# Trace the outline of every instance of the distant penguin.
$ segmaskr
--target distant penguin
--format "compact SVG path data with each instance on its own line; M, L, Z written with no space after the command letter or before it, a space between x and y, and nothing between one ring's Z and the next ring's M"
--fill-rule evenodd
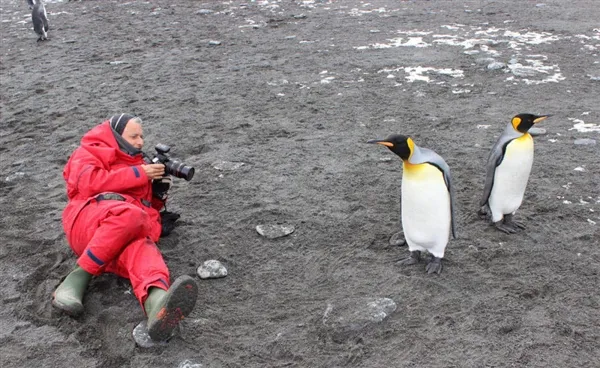
M47 34L49 28L46 10L44 4L42 0L30 0L33 2L32 19L34 30L39 36L38 41L43 41L48 39Z
M523 224L513 220L513 216L522 202L532 166L534 155L534 141L528 131L533 125L546 119L549 115L517 114L508 124L491 151L487 162L486 177L483 196L480 202L481 207L479 214L491 220L497 229L506 233L515 233L526 228Z
M442 260L451 234L456 238L456 231L454 211L455 207L454 192L449 167L441 156L429 149L418 147L411 138L401 135L392 135L384 140L371 140L367 142L386 146L403 160L403 172L401 190L402 225L405 238L409 248L410 256L399 263L406 265L417 264L421 258L421 252L428 251L432 256L426 267L427 273L442 273Z

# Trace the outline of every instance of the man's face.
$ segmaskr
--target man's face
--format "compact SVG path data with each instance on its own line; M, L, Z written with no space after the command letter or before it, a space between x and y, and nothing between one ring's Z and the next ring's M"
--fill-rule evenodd
M144 142L143 132L142 125L132 120L128 121L122 134L123 138L134 147L139 150L141 150L143 146Z

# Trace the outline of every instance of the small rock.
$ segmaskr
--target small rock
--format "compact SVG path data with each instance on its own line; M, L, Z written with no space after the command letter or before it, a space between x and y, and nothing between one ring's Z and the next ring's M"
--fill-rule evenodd
M489 58L479 58L474 61L478 64L489 64L495 62L495 59L491 58L487 57Z
M72 43L76 43L76 40L67 40L63 41L63 43L68 43L66 44Z
M368 32L372 33L380 33L380 30L376 29L373 29Z
M393 246L405 246L407 245L402 232L399 232L392 235L389 240L389 244Z
M217 278L221 278L227 276L228 273L226 268L222 264L222 263L217 260L209 260L204 262L201 266L198 267L197 272L198 276L202 279Z
M595 81L600 81L600 75L588 75L590 79L590 80Z
M596 140L587 138L579 138L581 139L576 139L574 142L575 145L594 145L596 144Z
M16 172L6 177L5 180L7 182L14 182L19 180L25 177L25 173L23 172Z
M221 45L221 41L215 40L211 40L207 43L212 46Z
M178 368L202 368L203 366L202 364L198 363L194 363L193 361L189 360L185 360L179 364Z
M576 171L584 172L586 170L582 167L577 167L573 170Z
M539 7L543 7L547 5L544 3L539 3L534 6Z
M295 231L295 227L291 225L286 226L282 225L257 225L256 230L259 234L267 238L272 239L287 236Z
M547 134L547 133L546 129L542 128L533 127L529 129L529 131L530 135L535 136L539 136Z
M519 67L515 67L511 69L512 74L518 77L532 77L536 75L537 74L536 70L532 68Z
M487 67L488 70L498 70L504 68L506 64L505 64L501 62L493 62L487 65Z
M206 15L211 14L215 11L208 9L199 9L199 10L195 12L195 14L200 15Z
M298 19L305 19L307 16L304 14L299 14L297 15L293 15L293 18Z
M508 64L513 65L518 63L518 59L514 58L513 58L509 60Z
M109 62L106 64L115 65L125 64L128 62L120 60L116 60L114 61Z
M390 157L381 157L379 160L383 162L388 162L392 160L392 158Z
M134 329L132 333L134 340L138 346L145 348L150 348L158 346L164 346L168 343L164 342L157 342L151 339L148 333L147 326L147 320L144 320L138 324Z
M214 168L221 171L232 171L238 169L244 165L246 163L240 162L232 162L220 160L220 161L215 162L212 164L213 168Z
M287 36L283 39L289 40L290 39L294 39L297 37L294 35L289 35L291 36Z

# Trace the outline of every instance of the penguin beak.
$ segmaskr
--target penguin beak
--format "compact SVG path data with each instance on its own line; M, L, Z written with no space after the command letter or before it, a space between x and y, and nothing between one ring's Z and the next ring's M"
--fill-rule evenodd
M538 123L542 121L551 116L553 115L541 115L543 116L539 116L535 118L533 122L536 123Z
M394 145L393 143L383 140L370 140L366 142L372 144L379 144L383 145L387 147L393 147Z

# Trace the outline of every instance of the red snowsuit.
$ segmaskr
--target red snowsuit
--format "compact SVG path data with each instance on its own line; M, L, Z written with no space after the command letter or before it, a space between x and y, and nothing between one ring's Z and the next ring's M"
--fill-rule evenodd
M63 174L67 188L68 203L63 212L63 225L66 237L73 251L79 256L78 265L87 272L96 275L106 272L114 273L122 277L130 279L134 292L142 307L151 286L167 290L169 286L169 272L161 254L155 243L159 240L161 229L159 210L164 206L164 202L152 197L152 183L141 167L144 162L141 154L132 156L120 150L108 120L90 130L83 136L80 146L73 152L64 169ZM126 200L103 199L97 195L115 192Z

